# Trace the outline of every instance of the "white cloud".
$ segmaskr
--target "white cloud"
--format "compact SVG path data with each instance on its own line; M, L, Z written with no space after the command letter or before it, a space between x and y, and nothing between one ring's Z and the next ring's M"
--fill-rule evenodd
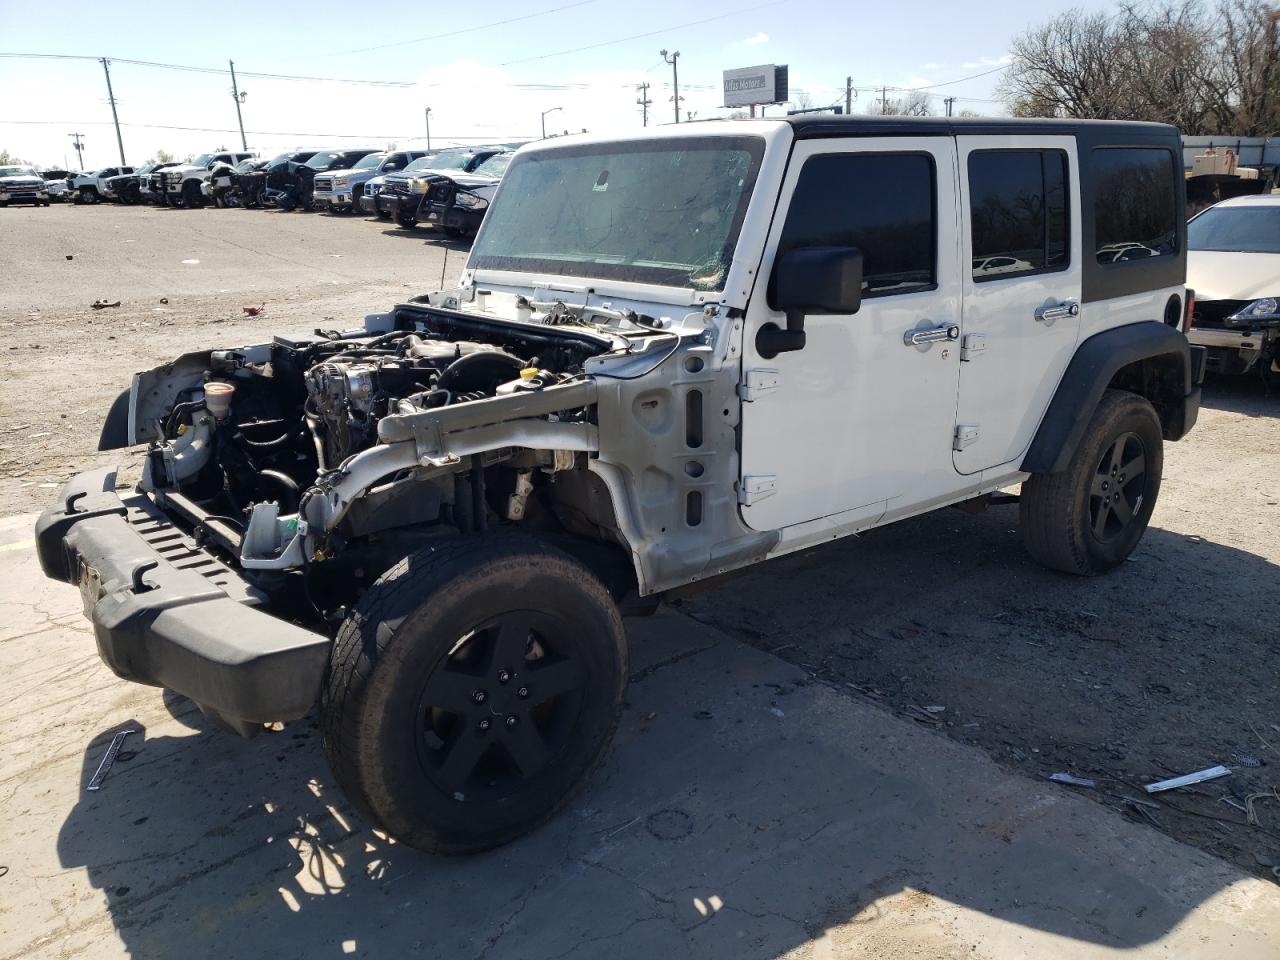
M919 66L919 69L931 72L941 69L942 65L932 61Z
M996 58L986 57L981 57L976 60L966 62L961 64L961 69L974 69L982 67L994 68L1010 64L1014 60L1011 53L1006 53Z
M741 41L743 44L753 46L763 44L769 41L769 37L764 31L760 31L752 36L745 38Z

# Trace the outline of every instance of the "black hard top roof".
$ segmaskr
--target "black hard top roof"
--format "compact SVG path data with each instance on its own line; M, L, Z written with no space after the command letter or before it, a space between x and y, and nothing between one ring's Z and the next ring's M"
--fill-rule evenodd
M1002 118L960 118L881 116L800 115L783 118L792 126L796 139L816 139L834 137L1000 135L1024 134L1077 136L1092 143L1165 141L1180 136L1177 128L1166 124L1127 121Z

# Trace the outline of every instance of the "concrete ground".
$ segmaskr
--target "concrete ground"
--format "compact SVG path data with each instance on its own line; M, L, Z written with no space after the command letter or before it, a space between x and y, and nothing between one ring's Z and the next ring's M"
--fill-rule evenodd
M30 515L0 521L0 667L10 684L0 715L0 818L0 957L13 958L307 957L560 958L949 958L1084 957L1273 958L1280 954L1280 889L1051 785L1002 771L982 753L811 680L802 670L671 610L630 625L634 669L626 714L610 761L564 813L533 836L484 856L443 860L405 849L368 830L334 787L310 721L248 741L210 731L190 702L115 679L99 661L74 588L42 579L33 557ZM136 730L99 793L83 789L114 732Z

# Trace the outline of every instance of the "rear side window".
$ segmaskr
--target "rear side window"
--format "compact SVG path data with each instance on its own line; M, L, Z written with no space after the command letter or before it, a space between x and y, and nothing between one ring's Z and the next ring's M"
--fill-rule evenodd
M979 282L1064 269L1069 264L1068 177L1065 151L994 150L973 152L968 159L972 252L972 276Z
M1155 148L1096 148L1092 154L1095 190L1096 256L1100 264L1147 260L1153 257L1175 255L1178 251L1177 198L1173 154L1168 150Z
M898 294L932 288L936 282L936 227L935 172L932 158L924 154L840 154L811 157L801 170L779 243L778 256L793 248L820 246L855 246L863 253L863 296Z

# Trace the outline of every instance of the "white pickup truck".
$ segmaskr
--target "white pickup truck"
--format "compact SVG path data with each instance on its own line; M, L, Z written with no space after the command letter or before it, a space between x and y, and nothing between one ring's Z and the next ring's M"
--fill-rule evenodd
M136 170L131 166L116 166L79 174L68 178L68 186L76 203L85 204L94 204L106 199L116 199L107 182L110 178L125 174L131 174Z
M171 167L163 171L163 182L165 202L170 205L181 207L202 207L206 201L204 186L209 179L213 168L216 164L223 163L233 166L257 155L251 152L234 152L222 151L198 155L188 163Z

